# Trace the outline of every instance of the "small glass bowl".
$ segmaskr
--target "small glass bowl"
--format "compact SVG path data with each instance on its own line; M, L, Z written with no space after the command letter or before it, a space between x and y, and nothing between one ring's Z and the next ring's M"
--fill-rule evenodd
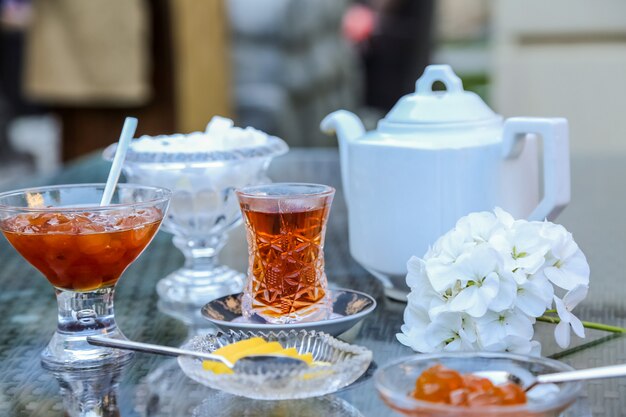
M375 385L381 397L388 406L394 410L408 416L446 417L450 416L473 417L557 417L575 401L584 385L578 381L546 386L539 385L528 392L528 401L525 405L515 406L461 407L418 400L410 396L417 379L423 371L438 363L462 373L492 370L508 371L519 377L524 381L533 375L574 370L570 366L558 361L543 358L504 353L492 353L442 353L410 356L392 362L377 370L374 376Z
M319 396L332 393L352 383L366 371L372 359L372 352L363 347L342 342L327 334L314 331L291 331L287 332L252 332L234 331L212 335L195 336L181 348L210 353L225 345L254 337L261 337L268 341L277 341L285 348L295 347L300 353L312 352L314 361L325 362L330 364L300 369L278 369L274 371L250 374L246 373L218 374L203 369L201 360L182 356L177 359L183 372L192 379L202 384L231 394L255 399L272 400L298 399Z

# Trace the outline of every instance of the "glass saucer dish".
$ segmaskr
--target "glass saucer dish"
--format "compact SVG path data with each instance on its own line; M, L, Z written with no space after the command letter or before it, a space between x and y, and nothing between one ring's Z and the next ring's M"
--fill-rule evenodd
M206 386L235 395L256 399L271 400L281 400L307 398L333 393L357 380L368 368L372 359L372 352L366 348L342 342L327 334L314 331L292 331L286 332L240 332L234 331L212 335L196 336L182 346L183 349L209 353L225 345L254 337L261 337L268 341L277 341L285 348L296 348L299 353L311 352L315 361L329 364L313 366L304 369L279 369L267 372L251 373L215 374L203 369L201 360L182 356L177 359L183 372L192 379Z
M285 324L268 323L262 317L255 315L248 319L242 317L242 293L234 294L216 299L206 304L201 311L202 316L224 331L234 330L249 331L266 331L313 330L320 331L336 337L349 330L376 309L377 304L374 298L363 292L340 288L331 288L332 314L328 319L316 321Z
M527 392L528 402L523 405L505 406L463 407L418 400L412 397L410 393L414 389L416 381L423 371L437 363L462 373L492 370L501 370L510 372L524 380L534 375L574 370L570 366L558 361L544 358L505 353L477 352L467 352L465 353L442 353L410 356L392 362L378 369L374 376L375 385L381 397L390 408L406 416L446 417L450 416L471 417L557 417L576 401L584 384L580 382L573 382L539 385Z

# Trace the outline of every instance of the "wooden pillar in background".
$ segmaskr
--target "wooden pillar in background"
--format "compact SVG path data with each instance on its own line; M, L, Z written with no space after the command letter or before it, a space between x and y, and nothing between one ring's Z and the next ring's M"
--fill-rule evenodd
M233 117L230 69L231 65L228 15L224 0L170 0L171 26L173 57L174 89L176 128L177 132L203 131L210 118L215 115Z

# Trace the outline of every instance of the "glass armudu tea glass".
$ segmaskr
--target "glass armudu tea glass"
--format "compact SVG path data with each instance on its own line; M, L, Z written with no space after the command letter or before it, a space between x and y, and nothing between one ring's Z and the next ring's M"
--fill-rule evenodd
M127 359L130 352L92 346L86 342L86 336L103 335L114 338L125 338L115 323L113 299L115 284L128 266L140 255L156 233L167 209L170 193L167 189L118 183L110 205L99 206L105 184L81 184L52 186L11 191L0 194L0 229L12 246L30 263L41 272L55 288L58 304L58 320L57 329L42 355L43 365L50 369L66 369L89 368Z
M237 192L246 227L249 253L249 269L242 302L242 315L249 319L256 315L271 323L292 323L327 319L331 312L330 297L324 266L323 248L327 220L335 190L327 185L291 183L277 183L241 188Z
M269 136L259 145L226 150L194 150L195 136L200 134L140 138L134 141L157 142L165 140L182 141L188 138L190 143L181 149L182 145L152 151L135 149L132 144L125 159L124 172L129 182L167 187L173 191L170 208L163 225L164 230L173 234L173 243L185 256L185 265L158 281L159 308L166 313L192 326L207 326L207 321L200 316L200 308L209 301L222 296L242 291L245 275L219 262L218 255L227 242L229 231L241 224L241 214L234 190L239 187L270 182L266 172L272 159L287 152L288 146L281 139ZM115 155L116 143L105 149L104 158L111 160Z

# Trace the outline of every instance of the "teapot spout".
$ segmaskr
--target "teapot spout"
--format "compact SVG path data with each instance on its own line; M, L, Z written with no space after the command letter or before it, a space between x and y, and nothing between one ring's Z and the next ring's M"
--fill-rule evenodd
M338 110L326 116L321 122L320 127L323 132L327 134L331 134L336 133L341 148L342 143L353 141L365 133L364 127L360 119L355 114L345 110Z
M365 133L365 129L360 119L354 114L345 110L338 110L326 116L322 121L320 125L321 130L328 135L336 132L338 140L340 159L343 191L347 207L349 207L349 171L350 173L348 156L349 154L349 143L354 141Z

